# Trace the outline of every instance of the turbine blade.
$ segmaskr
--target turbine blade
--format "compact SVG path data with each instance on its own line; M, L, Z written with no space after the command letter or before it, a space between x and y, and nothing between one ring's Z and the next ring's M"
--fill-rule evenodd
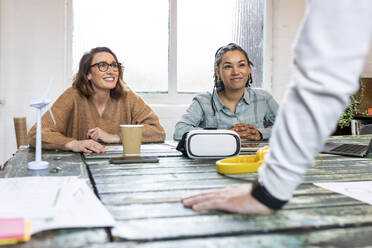
M50 107L48 105L48 110L53 121L54 125L56 125L56 122L54 116Z

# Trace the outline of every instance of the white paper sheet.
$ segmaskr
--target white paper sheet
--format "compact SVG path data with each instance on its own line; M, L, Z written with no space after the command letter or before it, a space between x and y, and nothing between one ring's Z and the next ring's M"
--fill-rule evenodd
M1 201L0 214L1 217L7 217L14 216L23 217L32 221L32 234L45 230L60 228L89 227L98 227L113 226L115 222L112 216L101 203L88 186L85 179L79 179L76 177L21 177L17 178L12 178L0 179L0 197Z
M363 202L372 205L372 181L360 181L358 182L345 182L323 183L314 183L314 185L321 187L334 192L342 194Z
M174 149L176 148L174 145L166 143L151 143L149 144L142 144L141 147L141 154L146 153L156 153L169 152L173 152L177 151ZM109 152L118 152L122 153L123 151L122 145L116 145L112 146L106 146L106 151Z
M0 216L3 217L20 216L28 218L47 218L53 216L55 211L54 202L58 191L64 184L78 179L73 177L19 177L17 178L12 178L0 179L0 200L1 198Z

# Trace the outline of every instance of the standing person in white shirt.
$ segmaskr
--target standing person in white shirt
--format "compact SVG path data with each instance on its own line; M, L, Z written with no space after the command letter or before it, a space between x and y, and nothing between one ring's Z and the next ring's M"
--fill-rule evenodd
M237 187L227 188L182 199L184 205L198 211L214 209L240 213L255 214L268 214L281 208L292 196L293 192L300 183L304 174L322 148L327 139L333 132L340 116L348 103L349 96L355 93L359 86L359 78L370 47L372 34L372 0L309 0L305 18L294 51L293 71L290 86L281 105L274 125L270 142L270 152L265 158L265 163L259 170L258 178L253 185L244 185Z

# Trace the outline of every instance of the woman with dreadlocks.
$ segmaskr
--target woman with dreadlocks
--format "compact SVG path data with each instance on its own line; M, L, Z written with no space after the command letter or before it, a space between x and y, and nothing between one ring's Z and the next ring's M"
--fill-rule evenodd
M186 112L177 123L175 127L174 140L180 140L184 133L197 129L229 129L237 132L241 138L242 142L250 140L263 140L269 138L278 108L278 104L269 93L261 89L253 89L250 87L252 83L251 68L253 64L249 59L247 53L241 47L233 43L231 43L218 49L215 55L214 72L214 87L212 93L208 92L200 94L195 97Z

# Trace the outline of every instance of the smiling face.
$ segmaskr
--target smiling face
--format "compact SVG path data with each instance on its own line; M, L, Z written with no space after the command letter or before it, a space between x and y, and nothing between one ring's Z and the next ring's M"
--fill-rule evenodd
M119 73L118 69L116 72L112 67L113 66L109 66L107 71L103 72L99 70L98 66L92 66L89 71L88 76L87 74L88 79L92 81L93 88L96 90L109 90L114 89L118 81ZM99 52L94 55L92 60L91 65L102 62L106 62L107 64L111 64L117 62L113 56L113 55L107 52Z
M249 76L251 72L247 59L241 51L237 50L229 51L223 56L220 64L216 70L216 74L222 81L226 90L243 90L247 82Z

